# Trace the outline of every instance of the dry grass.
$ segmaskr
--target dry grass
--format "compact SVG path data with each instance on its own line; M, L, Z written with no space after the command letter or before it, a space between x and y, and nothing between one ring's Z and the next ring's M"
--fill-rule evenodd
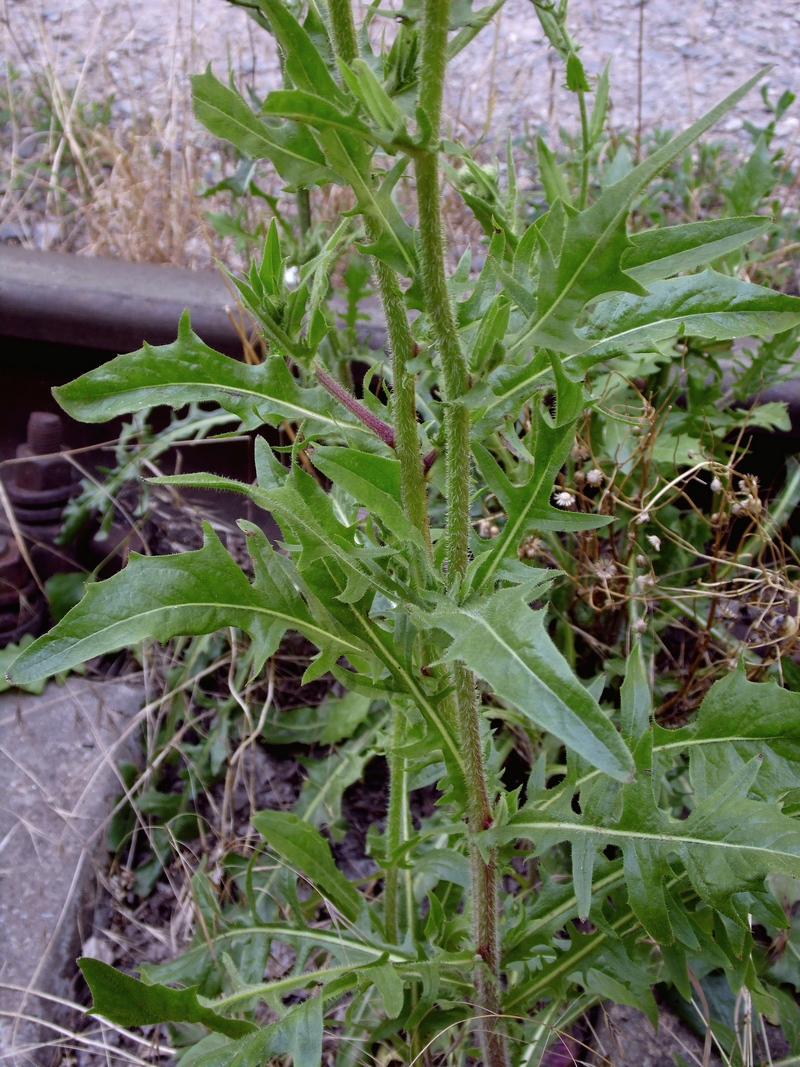
M41 10L23 10L2 0L2 49L5 59L0 96L0 239L15 240L25 246L194 267L209 267L215 257L237 265L234 237L219 237L203 219L204 210L223 210L227 195L198 201L198 192L232 174L236 164L231 151L199 127L192 114L187 73L203 67L191 34L181 50L176 49L155 105L143 93L132 93L123 110L113 101L119 92L108 63L108 40L101 13L94 21L82 61L64 54ZM259 206L246 205L245 225L256 228Z

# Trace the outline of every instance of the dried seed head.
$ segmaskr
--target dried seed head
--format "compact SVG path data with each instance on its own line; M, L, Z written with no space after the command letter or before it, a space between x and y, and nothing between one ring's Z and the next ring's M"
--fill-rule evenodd
M637 555L635 561L637 566L641 567L646 566L648 562L647 558L643 555Z
M543 543L538 537L530 537L521 544L519 551L519 555L521 559L535 559L542 549Z
M480 537L486 538L490 537L491 523L489 519L482 519L478 525L478 532Z
M500 533L500 529L496 524L492 524L489 528L489 533L491 537L496 537Z
M641 634L646 632L647 628L647 622L645 618L639 618L633 623L632 628L635 632Z
M559 507L566 508L572 507L575 503L576 498L570 491L559 491L554 493L554 498L555 502Z
M715 476L710 483L710 487L712 492L718 492L722 490L722 483L720 479Z
M574 475L574 481L575 485L579 487L583 485L587 480L586 476L582 470L577 470Z

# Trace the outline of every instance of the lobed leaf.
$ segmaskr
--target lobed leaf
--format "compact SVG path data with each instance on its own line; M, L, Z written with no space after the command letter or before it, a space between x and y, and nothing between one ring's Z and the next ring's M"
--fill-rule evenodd
M146 984L123 973L97 959L85 957L78 960L78 964L92 992L93 1002L89 1012L100 1015L119 1026L143 1026L169 1022L200 1023L212 1031L234 1038L241 1038L256 1031L257 1027L249 1021L226 1018L199 1001L196 988L176 990L164 985Z
M527 605L534 592L530 587L500 589L488 597L473 597L459 607L443 600L429 619L430 624L443 629L454 638L444 658L463 662L486 681L498 695L509 702L537 726L552 733L591 764L620 781L629 780L633 771L633 759L623 740L594 698L575 676L547 633L544 624L545 611L532 611Z
M745 96L763 75L763 70L742 85L681 134L650 156L619 181L608 187L590 207L581 212L569 211L563 226L563 234L556 248L546 230L547 220L535 223L539 237L541 264L536 311L510 343L509 355L519 353L533 345L544 346L565 354L578 354L588 346L574 331L582 310L589 301L615 291L643 295L645 291L634 278L624 272L623 258L630 246L626 228L627 216L635 197L677 156Z
M163 642L174 636L209 633L226 626L238 627L252 636L257 664L273 653L287 629L297 629L322 649L332 649L339 654L360 651L356 645L315 622L302 598L280 567L264 565L262 556L252 585L227 553L211 527L206 523L204 547L198 551L146 558L133 552L125 569L108 580L89 585L83 599L54 628L31 645L12 663L11 678L23 683L69 669L90 659L152 637ZM268 561L272 552L262 534L252 531L259 551Z
M655 227L630 235L631 247L624 253L622 263L624 271L645 286L678 273L695 269L748 244L769 229L772 220L759 216L749 216L741 218L714 219L662 228Z
M618 354L643 350L681 334L719 341L745 336L770 336L789 329L800 323L800 298L787 295L706 269L701 273L653 283L648 294L642 297L627 295L604 301L597 306L583 335L593 343L577 360L582 369Z
M170 404L174 409L193 402L214 401L240 418L246 429L286 419L307 423L310 429L329 431L348 425L346 418L331 412L321 390L302 388L290 372L283 357L275 354L260 365L252 366L226 356L205 345L191 328L188 311L181 318L177 340L171 344L155 347L145 343L140 350L117 357L106 364L54 390L57 401L74 418L87 422L100 422L159 404Z

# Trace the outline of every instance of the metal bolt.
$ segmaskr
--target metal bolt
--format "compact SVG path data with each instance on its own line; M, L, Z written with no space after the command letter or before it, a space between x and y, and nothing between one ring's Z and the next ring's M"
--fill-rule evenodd
M27 429L27 444L33 455L46 455L60 451L63 430L61 417L57 414L39 411L35 411L30 414Z

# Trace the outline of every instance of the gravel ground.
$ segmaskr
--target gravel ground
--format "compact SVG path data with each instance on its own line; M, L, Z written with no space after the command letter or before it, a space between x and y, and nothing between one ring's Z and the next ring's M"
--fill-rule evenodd
M225 203L196 200L196 191L230 174L232 165L216 141L196 123L191 112L189 75L210 65L225 80L229 68L245 97L251 86L259 97L281 84L274 42L242 10L221 0L0 0L0 51L29 100L28 110L0 127L0 199L0 240L18 240L27 246L208 268L216 257L236 268L242 255L233 235L211 235L199 212L225 209ZM571 30L582 46L587 73L596 76L611 59L611 123L636 132L640 104L642 130L683 127L767 63L773 64L767 80L774 98L787 87L800 94L800 3L796 0L619 0L571 0ZM445 108L451 136L503 153L509 131L524 145L541 128L552 144L559 126L577 129L577 101L563 86L564 75L545 38L530 0L508 0L498 18L451 64ZM712 132L748 144L745 119L763 126L770 116L755 90ZM781 120L776 141L796 161L800 136L800 102ZM112 100L110 126L93 127L69 101L73 97L82 104ZM47 135L35 121L37 82L62 120ZM315 212L333 218L345 205L333 186L315 194ZM376 32L393 31L392 21L376 20ZM640 99L639 26L642 30ZM386 7L398 7L402 0L385 0ZM466 225L456 211L452 224ZM460 247L469 234L453 240ZM72 137L73 126L86 135Z
M222 77L229 62L241 83L254 82L260 92L279 84L274 43L243 12L219 0L1 0L5 15L9 59L23 67L48 54L66 85L82 78L82 91L92 96L114 91L118 117L150 111L167 117L185 97L187 73L201 70L209 60ZM789 0L645 0L643 9L642 118L644 128L686 124L765 63L774 63L768 83L779 91L789 87L800 95L800 5ZM499 18L453 63L448 91L448 112L459 134L520 133L529 125L571 123L573 105L552 60L530 0L508 0ZM597 74L611 58L613 119L617 126L635 127L637 115L639 0L571 0L571 18L588 72ZM756 92L722 124L722 130L737 134L744 118L762 119L766 113ZM786 116L780 132L790 145L800 132L799 117Z

